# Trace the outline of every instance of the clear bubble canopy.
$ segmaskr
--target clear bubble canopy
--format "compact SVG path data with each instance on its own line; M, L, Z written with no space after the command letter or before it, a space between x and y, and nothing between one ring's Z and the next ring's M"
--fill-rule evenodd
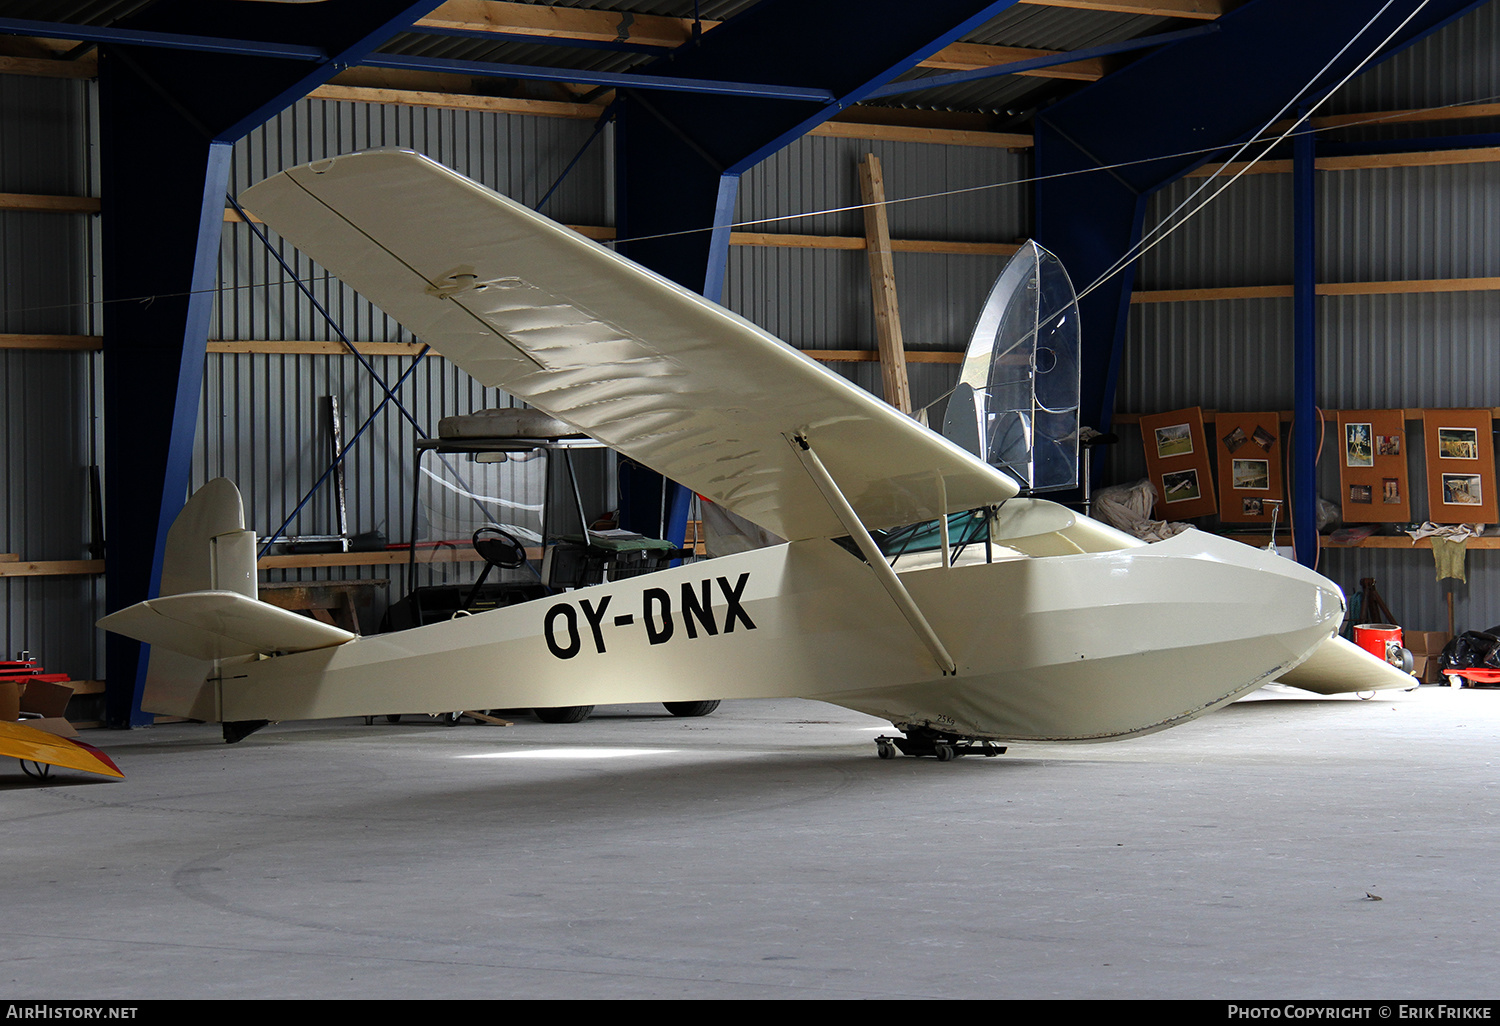
M1078 472L1080 380L1080 335L1077 297L1070 279L1056 256L1030 240L1007 263L986 301L967 347L958 385L949 400L942 432L952 441L1014 477L1031 493L1076 487Z

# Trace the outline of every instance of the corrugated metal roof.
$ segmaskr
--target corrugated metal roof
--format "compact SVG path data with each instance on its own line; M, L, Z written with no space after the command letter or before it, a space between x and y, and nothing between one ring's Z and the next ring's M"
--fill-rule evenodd
M1200 22L1150 16L1017 4L965 37L965 42L1064 51L1122 41ZM482 33L402 32L380 48L382 53L601 72L624 72L652 61L655 52L628 52L556 41L486 38ZM878 101L877 105L942 110L994 113L1029 108L1079 87L1083 83L1040 77L1003 76L962 85L931 89ZM153 4L151 0L0 0L0 16L100 26L113 24ZM542 5L692 20L696 16L710 22L727 20L754 7L757 0L552 0ZM912 77L924 77L935 72L917 71Z

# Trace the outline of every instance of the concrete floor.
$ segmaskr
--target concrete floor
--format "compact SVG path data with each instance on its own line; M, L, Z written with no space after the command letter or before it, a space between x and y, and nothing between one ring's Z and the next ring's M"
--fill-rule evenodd
M351 721L271 727L230 748L211 726L179 725L85 737L110 751L129 779L113 783L62 770L48 787L29 783L10 759L0 766L0 830L6 911L0 949L0 989L10 998L314 997L927 998L983 997L1492 998L1498 996L1496 767L1500 693L1426 688L1365 702L1268 692L1183 727L1135 741L1085 746L1016 745L1000 759L878 761L871 741L883 724L824 704L791 700L730 702L708 719L674 720L653 707L610 707L581 725L544 725L526 717L511 728Z

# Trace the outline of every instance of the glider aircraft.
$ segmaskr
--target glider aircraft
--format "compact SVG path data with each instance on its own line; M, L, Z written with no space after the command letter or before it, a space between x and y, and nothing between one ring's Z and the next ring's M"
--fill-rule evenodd
M1275 553L1194 530L1149 545L1059 504L1020 493L1050 472L1046 458L1017 462L987 411L989 340L1008 315L987 306L949 411L949 440L794 350L752 323L491 190L411 151L374 149L282 171L247 191L243 203L280 234L486 386L498 387L787 541L399 632L362 637L256 601L255 547L236 488L220 478L192 497L170 532L160 596L106 616L99 624L153 645L144 709L222 723L229 741L268 721L453 710L776 697L814 698L889 720L903 736L877 739L881 756L996 754L1002 741L1100 741L1141 735L1186 722L1276 679L1325 693L1413 686L1413 679L1336 636L1345 602L1335 583ZM894 570L872 533L936 521L942 547ZM956 555L948 535L949 516L967 513L986 539ZM1021 438L1040 425L1041 414L1011 424Z

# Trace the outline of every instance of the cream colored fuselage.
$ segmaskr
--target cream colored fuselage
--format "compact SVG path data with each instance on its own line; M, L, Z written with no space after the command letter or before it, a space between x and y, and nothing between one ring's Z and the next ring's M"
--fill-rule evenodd
M1332 635L1343 614L1343 598L1334 584L1294 563L1234 541L1191 531L1165 542L1117 551L970 563L902 572L901 580L958 664L956 675L944 675L867 565L838 544L817 539L701 562L394 634L367 637L328 649L222 665L220 703L223 720L290 719L471 709L789 696L819 699L909 725L1006 740L1102 740L1144 733L1174 725L1232 700L1299 663Z

